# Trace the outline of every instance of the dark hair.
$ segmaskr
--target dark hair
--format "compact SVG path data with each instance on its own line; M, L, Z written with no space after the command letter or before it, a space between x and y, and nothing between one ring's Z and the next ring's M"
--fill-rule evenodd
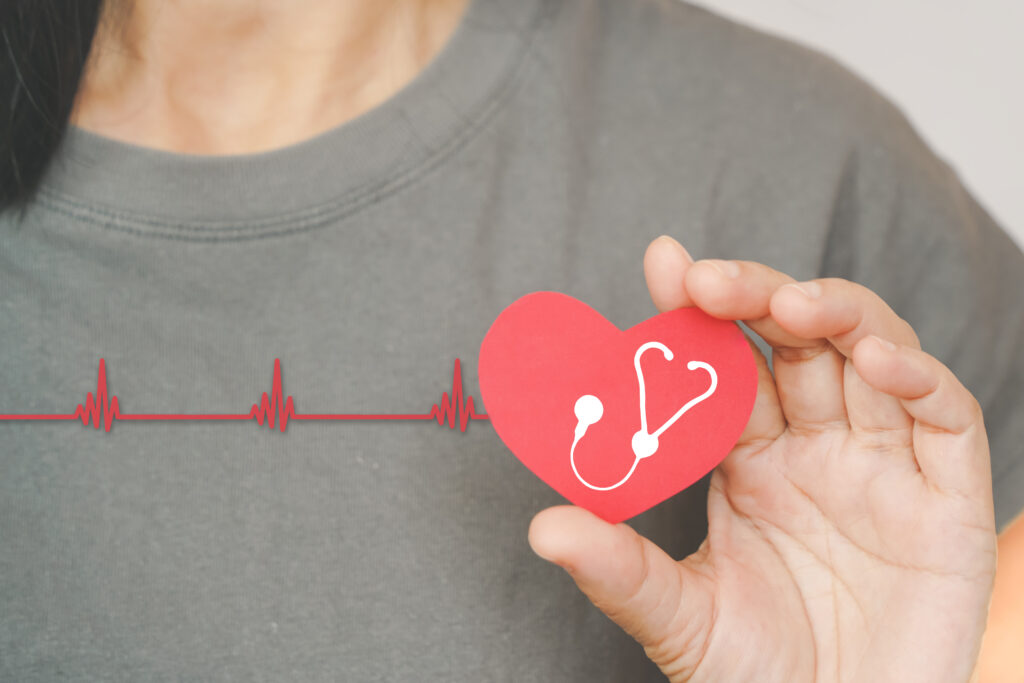
M0 107L0 210L12 206L24 206L33 196L66 130L80 81L98 25L103 0L0 0Z

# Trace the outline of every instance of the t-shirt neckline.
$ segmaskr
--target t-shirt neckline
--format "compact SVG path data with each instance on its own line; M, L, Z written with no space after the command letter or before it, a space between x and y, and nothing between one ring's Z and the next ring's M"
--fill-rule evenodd
M110 138L70 125L40 187L39 201L53 208L114 227L175 237L252 236L302 230L351 213L396 191L442 161L483 126L509 93L533 37L546 0L470 0L451 37L420 73L386 101L355 118L295 144L263 152L238 155L191 155L144 147Z

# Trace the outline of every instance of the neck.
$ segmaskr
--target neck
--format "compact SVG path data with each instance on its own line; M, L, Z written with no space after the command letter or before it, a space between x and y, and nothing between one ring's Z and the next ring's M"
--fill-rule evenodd
M103 20L96 36L71 118L74 125L129 143L183 153L217 155L255 153L299 142L362 114L388 98L413 79L440 50L455 29L468 0L133 0L107 0Z

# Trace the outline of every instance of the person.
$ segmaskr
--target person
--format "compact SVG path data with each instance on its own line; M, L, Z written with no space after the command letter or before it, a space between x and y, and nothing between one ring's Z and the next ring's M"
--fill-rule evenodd
M999 681L1020 670L1022 522L1012 522L1024 505L1022 380L1024 257L892 105L830 59L684 3L655 0L354 0L54 3L23 0L4 8L4 211L0 218L0 414L71 415L76 403L105 406L62 420L0 420L0 679L77 680L812 681L967 681ZM609 525L561 500L512 456L484 420L453 431L425 421L102 421L120 413L244 414L279 382L299 413L424 413L449 386L457 357L466 393L479 398L475 358L486 327L517 296L543 288L569 293L625 329L660 311L689 305L746 324L761 350L756 408L738 445L710 477L623 525Z

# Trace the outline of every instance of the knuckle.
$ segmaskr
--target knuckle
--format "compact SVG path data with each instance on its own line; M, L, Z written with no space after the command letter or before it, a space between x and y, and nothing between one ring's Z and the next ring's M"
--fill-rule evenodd
M802 363L814 360L824 354L831 351L831 347L824 344L818 344L807 346L790 346L786 347L782 346L773 349L773 355L779 359L788 363Z

